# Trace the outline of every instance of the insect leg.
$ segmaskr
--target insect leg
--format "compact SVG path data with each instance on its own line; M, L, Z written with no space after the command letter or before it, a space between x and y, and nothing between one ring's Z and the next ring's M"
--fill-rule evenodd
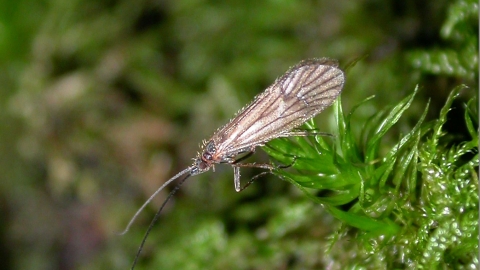
M286 165L281 165L274 167L273 165L269 164L257 164L253 163L243 164L232 164L234 167L234 172L235 176L234 180L235 182L235 189L237 192L241 192L245 189L257 179L267 174L271 174L273 169L283 169L291 167L296 161L297 158L298 157L294 156L292 161L290 164ZM246 186L241 187L240 182L240 167L253 167L258 168L267 169L270 171L263 172L256 175L251 178L245 185Z
M238 190L236 191L238 192L243 191L245 189L258 178L264 175L272 173L271 171L265 171L267 172L263 172L256 175L249 180L245 185L246 186L244 186Z
M255 152L255 148L252 148L250 152L244 156L234 161L230 162L233 167L234 171L234 184L236 192L242 191L246 188L258 178L266 174L271 173L272 170L276 168L278 169L283 168L287 168L291 166L295 163L296 157L295 157L291 164L278 166L276 167L270 164L262 163L263 164L251 163L238 163L243 160L249 157ZM249 181L245 186L241 187L240 178L241 178L240 171L240 167L260 168L270 170L267 172L263 172L253 177Z
M280 138L281 137L296 137L294 136L300 137L300 136L304 137L309 136L326 136L333 137L333 135L329 133L315 131L313 130L293 130L295 131L291 131L281 134Z
M264 163L258 163L260 164L254 163L235 163L231 165L235 167L241 167L258 168L271 170L275 168L276 167L270 164Z
M293 159L291 163L287 165L281 165L277 166L277 169L285 169L290 167L293 166L293 163L294 165L297 159L297 156L293 156Z
M234 184L236 192L240 192L242 189L241 190L240 177L240 168L238 167L233 167L234 171Z
M254 180L260 176L271 172L275 167L270 164L261 164L251 163L239 164L233 163L232 165L234 169L234 183L236 192L239 192L243 190L251 184ZM259 174L259 175L253 177L243 188L241 187L240 178L240 167L260 168L269 170L268 172L264 172Z
M248 158L254 154L255 152L255 150L250 151L249 153L242 157L233 161L232 164L235 164L244 160Z

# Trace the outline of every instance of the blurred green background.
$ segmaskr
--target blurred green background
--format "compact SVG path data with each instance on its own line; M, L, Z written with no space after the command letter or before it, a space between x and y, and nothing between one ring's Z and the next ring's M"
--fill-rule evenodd
M167 179L191 164L202 142L292 65L305 58L326 57L338 59L343 68L356 59L363 58L348 71L341 101L345 112L372 94L377 97L363 106L354 114L361 130L363 121L385 105L393 103L411 93L418 83L421 89L415 103L385 143L388 148L418 120L428 98L432 100L429 117L435 117L452 88L463 83L471 88L460 98L465 100L478 92L478 3L474 1L387 1L371 0L349 1L208 1L196 0L162 1L22 0L16 1L0 0L0 136L1 140L0 223L0 268L5 269L128 269L150 221L168 193L161 193L139 218L125 236L118 236L140 205ZM139 259L138 269L323 269L329 266L337 269L355 255L347 252L343 258L325 254L325 237L339 224L319 205L315 205L293 186L275 177L261 178L240 194L234 191L232 168L218 165L215 170L188 180L167 206L154 228ZM329 109L315 119L322 131L335 133ZM245 182L260 171L244 168L241 179ZM460 137L466 131L454 124L448 128ZM269 161L264 153L258 151L253 160Z

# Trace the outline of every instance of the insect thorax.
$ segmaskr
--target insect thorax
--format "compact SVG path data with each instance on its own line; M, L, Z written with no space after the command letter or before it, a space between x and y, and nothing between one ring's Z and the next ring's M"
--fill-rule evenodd
M203 161L207 163L212 163L214 159L214 157L216 153L216 149L215 144L213 140L210 140L206 145L202 154L201 155L202 162Z

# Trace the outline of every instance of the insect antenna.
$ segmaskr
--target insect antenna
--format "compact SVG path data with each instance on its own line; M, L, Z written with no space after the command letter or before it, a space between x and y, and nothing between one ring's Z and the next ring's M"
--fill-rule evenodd
M189 174L179 182L169 194L155 215L148 228L143 238L135 257L134 261L132 265L131 270L134 270L135 267L141 252L142 251L147 238L151 230L158 219L160 215L160 214L167 203L171 198L179 189L184 182L192 175ZM174 179L182 175L187 170L184 170L173 178ZM166 182L166 183L170 182L170 180Z
M160 192L173 181L175 180L186 173L190 173L193 167L188 167L171 178L167 181L151 195L149 199L140 207L131 219L125 229L125 230L118 234L119 235L123 235L128 232L131 226L136 219L146 206L153 200L156 195ZM164 203L164 204L170 199L171 195L173 195L174 194L170 193L169 197L168 197ZM183 183L190 174L184 179L183 179L181 183ZM162 205L162 209L163 207L165 205Z

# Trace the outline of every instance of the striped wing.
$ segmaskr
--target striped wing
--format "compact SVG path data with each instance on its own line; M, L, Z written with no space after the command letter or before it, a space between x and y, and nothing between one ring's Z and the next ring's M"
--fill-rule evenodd
M306 121L313 117L332 104L341 91L344 83L344 74L338 67L338 63L334 60L323 58L303 61L293 67L285 74L279 78L268 88L254 99L252 103L242 109L230 122L215 133L212 138L216 144L217 153L223 153L227 155L233 155L237 153L264 143L272 139L287 135L289 131L301 125Z

